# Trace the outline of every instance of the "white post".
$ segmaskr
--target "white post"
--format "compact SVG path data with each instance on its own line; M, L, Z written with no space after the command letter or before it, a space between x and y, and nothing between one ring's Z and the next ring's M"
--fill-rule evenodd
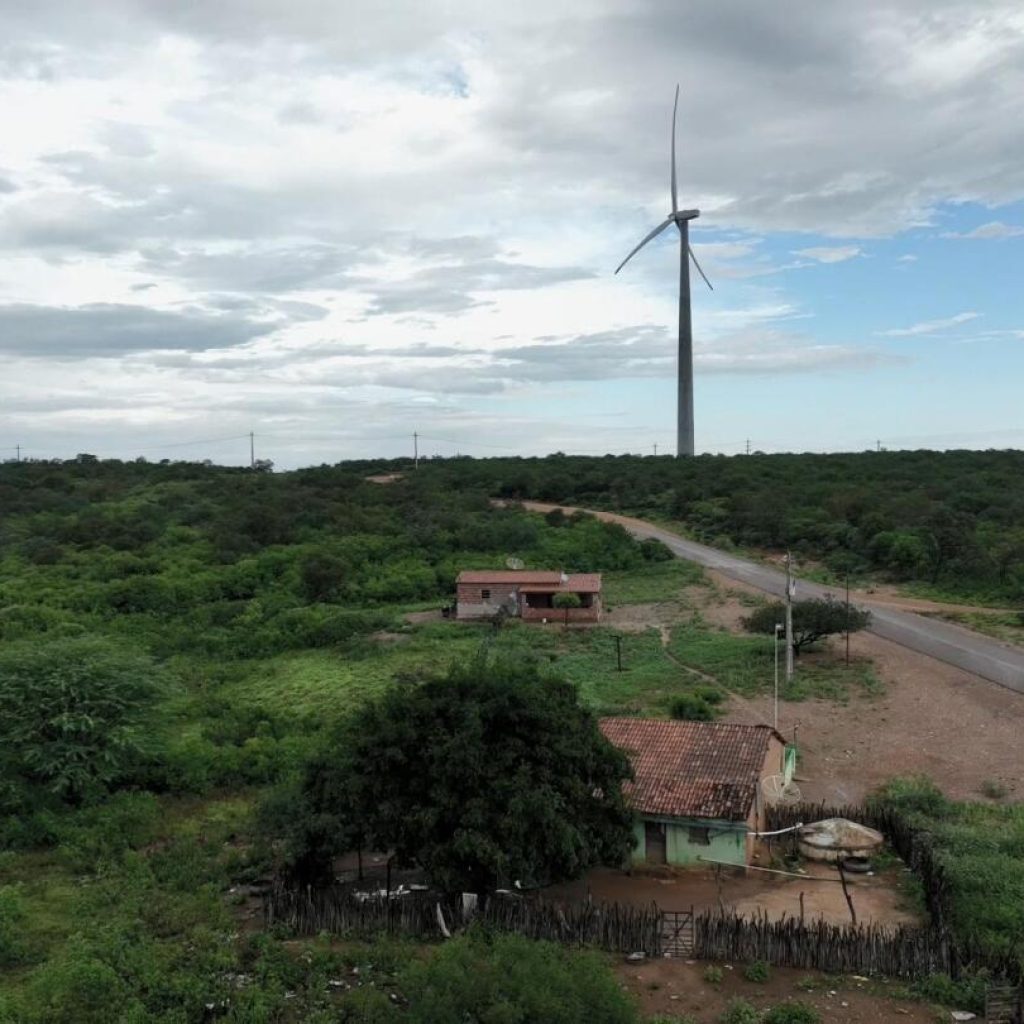
M782 624L778 623L775 625L774 638L774 706L773 725L777 732L778 728L778 703L779 681L779 663L778 652L779 636L780 632L783 628Z
M786 679L787 683L791 682L794 673L792 602L793 595L795 587L792 579L791 566L791 555L787 551L786 560L786 591L785 614L786 658Z

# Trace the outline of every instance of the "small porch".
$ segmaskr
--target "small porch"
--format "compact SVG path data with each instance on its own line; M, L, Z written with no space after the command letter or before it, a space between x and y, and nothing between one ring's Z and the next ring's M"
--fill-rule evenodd
M525 621L538 621L551 620L559 622L579 623L596 622L600 616L600 595L596 592L570 590L564 587L551 587L534 586L520 588L519 599L519 615ZM573 593L579 600L579 607L561 608L555 606L556 594Z

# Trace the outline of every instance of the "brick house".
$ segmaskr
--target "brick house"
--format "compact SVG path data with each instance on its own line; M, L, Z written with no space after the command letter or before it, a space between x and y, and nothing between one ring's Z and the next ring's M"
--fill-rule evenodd
M600 727L606 738L629 755L636 779L623 788L637 816L632 863L682 866L699 863L701 858L741 866L749 863L753 850L753 833L764 829L766 802L762 781L769 776L782 776L786 783L792 780L796 751L770 726L614 717L600 720Z
M457 619L489 618L504 608L507 614L529 621L551 620L561 622L566 621L566 610L555 607L554 598L558 593L574 593L580 598L580 607L568 609L568 622L573 623L594 623L600 620L602 579L600 574L566 574L554 571L503 570L466 570L457 577L456 614Z

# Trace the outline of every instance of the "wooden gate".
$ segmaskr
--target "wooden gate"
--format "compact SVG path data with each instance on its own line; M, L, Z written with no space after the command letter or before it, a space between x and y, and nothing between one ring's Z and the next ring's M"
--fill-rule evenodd
M661 911L660 952L664 957L692 957L694 952L694 912L692 907L687 911Z
M1024 987L1015 985L994 983L989 985L986 992L985 1013L985 1020L991 1024L1019 1024L1022 1019L1024 996Z

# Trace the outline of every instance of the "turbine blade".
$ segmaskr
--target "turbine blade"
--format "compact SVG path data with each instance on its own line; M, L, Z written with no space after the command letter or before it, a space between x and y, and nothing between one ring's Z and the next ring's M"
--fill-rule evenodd
M676 125L679 94L679 86L677 83L675 94L673 113L671 140L671 187L672 213L678 212L677 184L676 165Z
M696 257L692 248L688 246L690 256L697 270L710 290L714 290L709 280L703 271Z
M662 232L667 227L673 223L673 218L669 217L646 235L642 240L626 257L615 270L616 275L634 255L649 242Z

